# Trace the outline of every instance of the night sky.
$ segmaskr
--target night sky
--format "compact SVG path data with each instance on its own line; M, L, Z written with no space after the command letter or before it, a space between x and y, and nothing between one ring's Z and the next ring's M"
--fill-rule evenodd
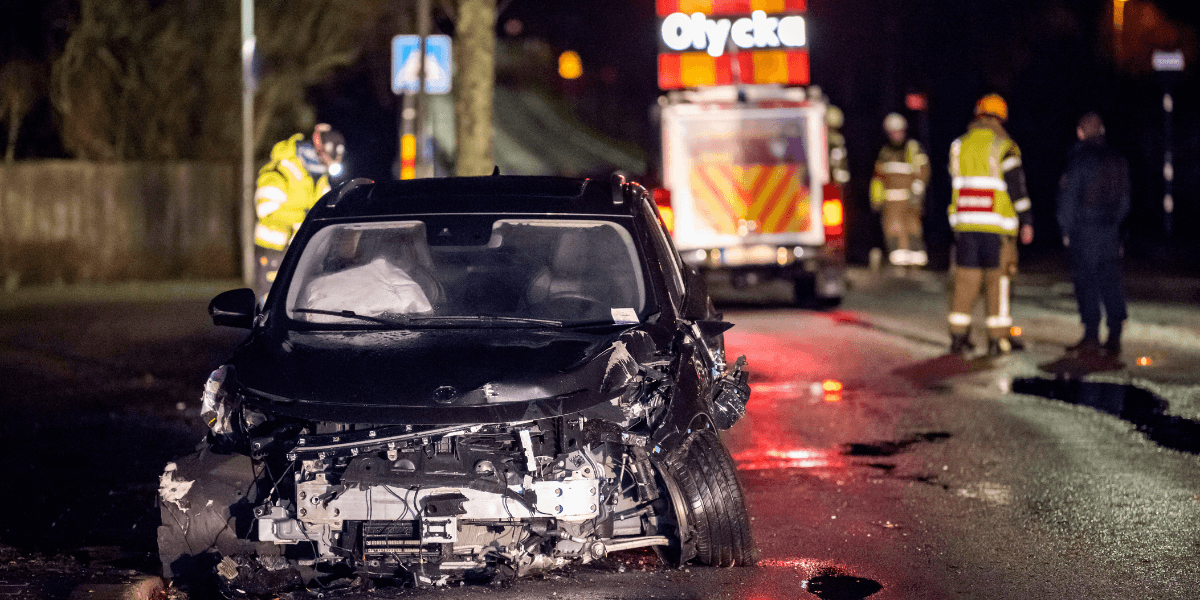
M1200 225L1200 95L1197 80L1196 32L1200 23L1200 1L1158 0L1152 3L1183 32L1190 51L1188 71L1173 84L1176 210L1173 237L1165 238L1162 205L1163 81L1143 67L1114 59L1111 2L1074 0L911 0L903 3L868 0L809 0L808 28L813 80L844 111L853 180L847 210L850 257L860 262L881 237L876 218L869 212L866 189L875 154L884 139L880 122L892 110L904 112L913 125L911 131L926 143L936 169L926 214L927 236L936 262L950 242L943 211L950 195L944 167L948 144L965 130L976 98L988 92L1002 93L1010 104L1009 131L1022 148L1036 214L1037 242L1022 257L1055 256L1060 245L1053 217L1053 197L1078 116L1096 109L1106 118L1110 142L1130 158L1135 189L1129 239L1129 255L1150 260L1174 258L1176 263L1199 271L1200 237L1192 232ZM657 25L653 0L501 0L497 28L502 45L536 37L556 52L572 48L581 54L586 75L578 82L546 81L546 86L580 108L584 120L657 156L657 132L651 109L659 93L656 84ZM396 100L387 89L387 44L396 16L384 15L365 46L361 61L310 92L318 117L345 131L350 145L369 151L375 160L359 160L364 175L386 177L396 149ZM75 2L4 0L6 15L0 46L5 55L50 60L65 39ZM55 141L52 110L45 102L29 118L17 158L64 156ZM904 109L904 96L911 91L927 94L930 111L921 115ZM453 25L434 1L436 30L452 34ZM524 25L518 36L505 32L510 19ZM1148 0L1129 0L1126 6L1151 4Z

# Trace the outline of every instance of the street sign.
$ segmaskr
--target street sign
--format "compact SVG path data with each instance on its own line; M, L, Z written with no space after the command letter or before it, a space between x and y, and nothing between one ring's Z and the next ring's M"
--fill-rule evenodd
M398 35L393 38L392 51L392 89L395 94L418 91L420 44L419 35ZM425 92L431 94L446 94L451 90L452 54L450 37L445 35L431 35L426 37L425 62Z
M1152 57L1152 63L1155 71L1184 71L1184 56L1182 50L1169 51L1155 50Z

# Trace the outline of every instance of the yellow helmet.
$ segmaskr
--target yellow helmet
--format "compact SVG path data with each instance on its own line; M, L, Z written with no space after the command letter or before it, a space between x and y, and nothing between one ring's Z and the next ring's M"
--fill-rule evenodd
M836 129L841 128L844 124L844 113L837 107L829 104L826 114L826 122L829 127Z
M990 115L996 117L1002 121L1006 121L1008 116L1008 109L1007 104L1003 98L997 94L988 94L981 98L976 104L975 111L975 115Z

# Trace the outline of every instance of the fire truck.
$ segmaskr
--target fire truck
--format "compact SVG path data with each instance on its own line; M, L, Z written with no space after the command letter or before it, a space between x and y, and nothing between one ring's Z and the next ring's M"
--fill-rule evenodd
M659 57L660 111L662 134L662 187L655 191L655 200L684 260L704 272L727 276L736 288L780 278L793 282L797 303L836 303L844 292L845 253L841 187L830 179L826 102L810 87L803 0L659 0L660 52Z

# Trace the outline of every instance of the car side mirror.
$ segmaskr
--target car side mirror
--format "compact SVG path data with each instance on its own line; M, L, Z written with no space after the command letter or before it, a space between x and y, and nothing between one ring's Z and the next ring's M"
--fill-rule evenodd
M210 302L208 310L214 325L244 328L248 329L252 327L256 311L257 299L253 290L248 288L242 288L224 292L218 295Z
M692 321L697 321L709 318L711 314L709 296L707 290L707 285L704 275L691 266L685 266L684 271L685 295L681 318Z

